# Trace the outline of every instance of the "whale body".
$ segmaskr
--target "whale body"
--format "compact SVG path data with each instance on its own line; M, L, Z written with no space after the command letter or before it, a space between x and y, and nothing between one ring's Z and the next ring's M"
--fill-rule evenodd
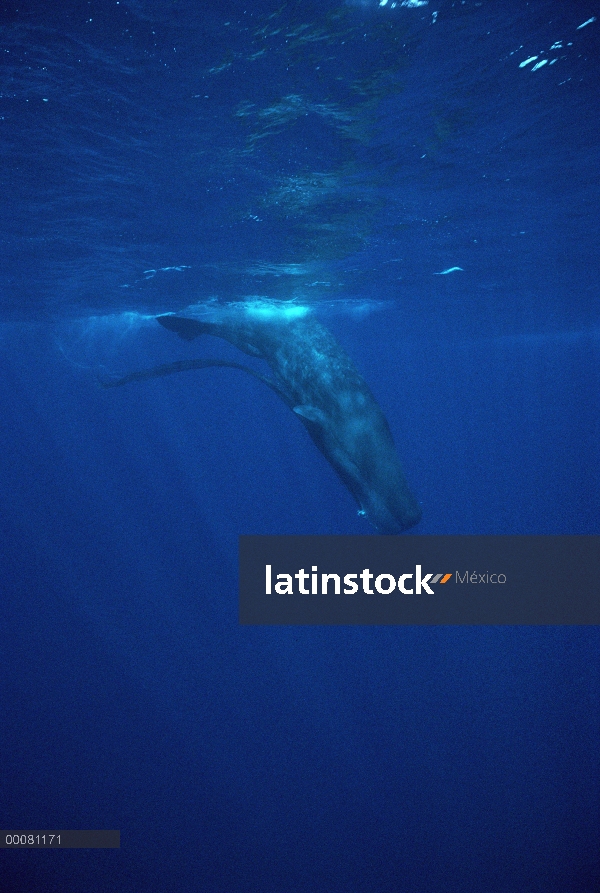
M130 374L105 386L115 386L185 370L219 366L230 366L248 372L272 388L301 421L314 443L333 467L375 529L381 534L397 534L417 524L421 517L421 510L406 481L387 420L365 381L356 369L349 356L327 329L312 316L289 318L276 314L248 312L224 312L214 319L194 318L193 313L160 315L156 320L164 327L191 341L204 333L223 338L248 355L265 360L274 376L270 379L240 364L221 360L185 360Z

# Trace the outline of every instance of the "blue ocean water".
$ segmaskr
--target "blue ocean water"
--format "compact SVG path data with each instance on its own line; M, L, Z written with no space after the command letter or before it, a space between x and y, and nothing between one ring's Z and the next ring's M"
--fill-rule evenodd
M387 416L424 519L413 532L425 534L599 534L600 461L598 263L600 17L595 3L447 0L193 3L189 0L65 0L59 5L28 1L0 4L2 67L0 71L0 338L4 369L1 403L0 813L4 828L119 828L122 849L0 853L1 891L368 891L372 893L595 893L600 887L600 637L596 628L239 628L237 621L237 541L240 533L366 534L373 532L293 414L261 382L232 369L205 369L104 391L97 382L159 364L208 355L238 361L241 355L225 341L204 338L187 345L154 323L158 313L260 300L308 307L348 351Z

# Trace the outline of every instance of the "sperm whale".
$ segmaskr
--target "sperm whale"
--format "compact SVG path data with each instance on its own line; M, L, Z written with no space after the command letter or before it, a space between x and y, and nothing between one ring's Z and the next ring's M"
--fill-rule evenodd
M183 360L134 373L104 384L112 387L187 370L207 368L211 366L229 366L249 373L270 387L297 416L320 451L329 462L357 502L361 514L365 515L380 534L397 534L416 525L421 517L421 509L407 483L387 420L364 379L357 370L349 356L326 327L309 314L290 318L286 315L274 312L256 312L249 309L241 312L223 312L209 319L194 316L193 309L182 314L167 314L157 317L158 324L189 341L206 334L224 339L246 354L266 361L272 371L272 379L239 363L216 359Z

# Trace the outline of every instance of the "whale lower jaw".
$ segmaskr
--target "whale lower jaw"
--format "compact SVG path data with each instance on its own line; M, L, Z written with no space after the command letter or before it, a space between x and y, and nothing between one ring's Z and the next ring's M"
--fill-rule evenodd
M373 445L373 454L377 456L379 469L374 474L352 459L348 450L342 445L325 420L316 417L310 420L315 423L309 428L309 432L359 506L359 514L367 518L378 533L386 535L400 534L418 524L422 516L421 507L408 487L390 435L389 440L382 443L378 455ZM294 409L306 421L307 415Z
M401 515L401 521L385 508L373 510L369 508L363 508L362 511L372 525L379 534L386 535L398 535L415 526L419 523L422 517L422 512L420 506L416 504L407 508Z

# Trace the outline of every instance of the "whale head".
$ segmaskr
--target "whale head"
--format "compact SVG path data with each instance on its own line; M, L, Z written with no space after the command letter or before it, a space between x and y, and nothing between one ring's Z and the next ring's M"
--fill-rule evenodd
M422 514L420 506L408 487L387 421L371 394L365 390L340 395L336 410L330 414L313 406L294 406L294 412L301 417L312 439L333 467L356 501L360 511L380 534L398 534L418 524Z

